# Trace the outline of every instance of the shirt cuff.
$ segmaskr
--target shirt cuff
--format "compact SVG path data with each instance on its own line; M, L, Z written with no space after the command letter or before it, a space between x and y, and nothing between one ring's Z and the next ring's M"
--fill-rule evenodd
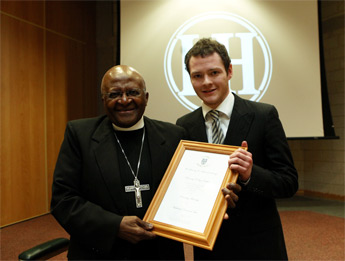
M240 183L244 186L248 186L247 185L251 179L251 177L249 177L249 179L247 181L243 182L242 183L241 179L239 179Z

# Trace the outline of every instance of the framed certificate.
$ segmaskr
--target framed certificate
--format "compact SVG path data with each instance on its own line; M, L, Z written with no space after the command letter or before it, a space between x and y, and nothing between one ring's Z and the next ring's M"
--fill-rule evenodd
M154 225L153 232L161 236L206 249L212 250L227 208L227 204L225 199L221 190L229 182L236 182L238 174L232 173L228 166L229 155L241 147L182 140L179 144L153 199L145 215L143 220Z

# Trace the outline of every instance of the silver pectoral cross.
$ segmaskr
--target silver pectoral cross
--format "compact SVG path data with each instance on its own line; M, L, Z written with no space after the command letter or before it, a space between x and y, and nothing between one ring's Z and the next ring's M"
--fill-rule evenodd
M143 207L142 206L142 202L141 191L145 191L150 190L150 188L149 184L146 184L140 185L140 182L136 177L133 182L135 184L131 186L125 186L125 192L135 192L136 207L139 208Z

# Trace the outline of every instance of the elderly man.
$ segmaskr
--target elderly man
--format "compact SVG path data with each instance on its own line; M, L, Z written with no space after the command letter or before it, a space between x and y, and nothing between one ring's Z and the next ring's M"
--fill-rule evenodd
M70 235L70 244L68 252L68 259L91 260L105 260L183 259L183 247L181 243L155 236L151 231L153 226L141 220L144 215L172 157L179 142L184 136L184 129L169 123L153 120L143 116L149 95L146 89L143 77L134 69L128 66L119 65L114 67L107 71L102 80L101 88L103 103L107 115L94 118L71 121L67 125L64 138L55 168L51 206L51 213Z
M173 124L150 119L143 116L149 97L143 77L133 68L125 65L119 65L108 70L103 77L101 87L102 97L106 115L95 118L71 121L67 124L64 140L61 147L54 174L51 208L51 213L70 235L70 243L68 254L68 259L91 260L115 260L150 260L183 259L183 247L182 243L159 237L152 232L152 225L143 221L142 219L167 168L180 140L186 137L184 129ZM229 207L233 208L238 198L234 192L238 193L241 187L236 184L229 184L222 190Z

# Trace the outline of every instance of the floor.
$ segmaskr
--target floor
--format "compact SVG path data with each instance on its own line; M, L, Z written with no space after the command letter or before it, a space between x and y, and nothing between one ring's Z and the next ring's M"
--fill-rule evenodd
M344 206L345 202L301 196L297 195L292 198L276 200L279 210L282 211L281 217L284 227L284 232L289 253L290 260L294 260L298 261L303 260L345 260L344 255ZM2 240L0 248L0 260L16 260L19 253L37 244L52 238L61 237L68 237L64 231L50 215L46 215L39 218L34 219L1 229L0 232ZM55 260L66 260L66 252L57 256ZM18 234L23 234L30 235L30 241L27 236L18 238ZM308 213L292 213L289 211L308 211ZM191 260L192 255L189 249L187 260ZM315 213L328 214L321 216ZM329 259L330 251L333 256Z
M311 211L323 214L327 214L333 216L340 217L344 218L344 208L345 202L341 201L307 197L303 196L294 196L293 198L283 199L276 199L278 210L282 211L287 210L291 211L296 210L302 210Z

